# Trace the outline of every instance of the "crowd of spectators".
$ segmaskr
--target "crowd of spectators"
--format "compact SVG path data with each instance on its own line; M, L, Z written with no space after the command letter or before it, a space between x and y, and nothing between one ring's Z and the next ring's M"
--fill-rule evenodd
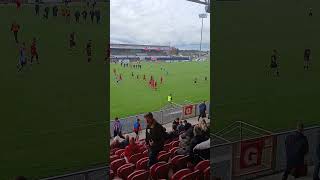
M120 122L117 117L114 124L114 138L111 143L111 149L118 148L125 149L124 154L126 160L132 156L133 154L140 153L138 144L142 141L139 137L140 132L145 133L145 137L144 141L148 150L148 156L149 158L148 167L150 167L157 162L157 157L160 151L163 151L164 149L165 142L175 139L180 142L175 155L189 155L189 159L191 163L196 163L204 159L210 159L210 131L204 116L202 118L197 124L193 125L186 120L180 120L180 118L175 119L172 124L172 131L167 132L166 128L157 122L152 113L148 113L144 115L147 126L145 130L141 131L140 119L137 118L133 128L136 135L135 137L127 135L124 139L122 133L122 127Z

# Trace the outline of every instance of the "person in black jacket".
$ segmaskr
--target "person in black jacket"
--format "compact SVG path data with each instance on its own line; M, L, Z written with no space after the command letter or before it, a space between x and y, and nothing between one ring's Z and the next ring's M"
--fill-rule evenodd
M305 163L304 160L305 155L308 153L309 149L308 141L306 137L303 133L303 131L304 127L302 123L298 123L297 127L297 131L291 135L287 136L285 142L286 151L287 163L286 169L283 176L282 180L287 180L289 173L293 173L294 176L298 177L300 176L294 172L296 172L300 170L298 169L304 168Z
M184 131L187 131L192 125L191 124L186 121L188 120L184 120Z
M166 136L165 128L161 125L154 119L153 114L149 112L144 117L147 122L146 135L146 143L149 148L149 159L148 166L149 168L154 164L157 162L157 157L160 151L163 150L165 138Z
M173 122L172 124L178 126L180 121L179 117L178 119L177 117Z
M320 180L319 176L320 162L320 134L319 134L320 132L318 132L318 143L316 147L315 159L314 164L315 165L313 175L313 180Z
M179 131L177 129L177 125L175 124L173 124L172 127L173 130L172 131L168 133L167 139L173 139L179 137Z
M199 111L198 122L200 118L205 118L206 116L206 110L207 110L206 106L205 101L199 105Z

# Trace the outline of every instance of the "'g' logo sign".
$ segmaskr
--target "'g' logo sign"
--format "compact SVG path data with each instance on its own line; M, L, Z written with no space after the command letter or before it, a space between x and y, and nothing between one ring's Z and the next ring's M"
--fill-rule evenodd
M193 110L193 105L190 105L185 107L184 115L191 115Z

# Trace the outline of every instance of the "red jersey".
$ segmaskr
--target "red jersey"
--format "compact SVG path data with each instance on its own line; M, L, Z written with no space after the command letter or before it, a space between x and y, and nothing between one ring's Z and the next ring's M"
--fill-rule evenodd
M17 24L12 24L11 29L12 32L18 32L20 28L21 27Z
M19 8L21 4L20 0L16 0L16 4L17 8Z
M31 54L37 54L37 50L36 45L34 42L31 46Z

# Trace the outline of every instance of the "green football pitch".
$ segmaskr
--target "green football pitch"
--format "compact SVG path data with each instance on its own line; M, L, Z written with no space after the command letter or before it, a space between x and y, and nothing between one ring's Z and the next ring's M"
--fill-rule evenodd
M241 120L267 129L276 132L295 128L297 122L301 121L307 126L318 124L320 117L319 109L320 93L320 46L319 39L320 1L314 0L242 0L238 1L219 1L214 3L213 43L214 55L214 67L213 92L214 105L213 109L215 117L213 127L216 132L236 120ZM272 49L277 49L280 55L280 77L273 77L268 74ZM310 70L304 71L303 65L304 51L308 47L312 52L312 64ZM309 8L313 8L313 17L308 15Z
M107 132L109 124L107 109L107 69L104 63L105 49L108 41L108 35L107 4L98 4L97 8L101 9L102 19L102 24L91 24L91 22L76 24L73 16L70 24L66 23L64 18L60 16L55 18L52 17L52 8L50 8L49 19L45 21L42 17L44 5L41 5L41 17L34 16L34 6L23 5L19 13L13 5L0 5L0 32L1 46L0 87L1 111L0 140L1 144L0 153L0 179L9 180L18 175L23 175L30 179L36 179L75 171L106 164L107 156ZM14 38L10 28L13 21L17 22L20 26L19 40L25 42L29 52L32 38L36 38L37 42L40 64L35 64L18 73L16 66L18 62L18 45L14 42ZM84 50L88 39L92 40L93 59L92 63L88 64ZM69 47L69 35L73 30L76 34L76 48L70 52ZM76 9L82 9L77 5L71 5L72 13Z
M208 101L210 96L210 65L209 61L197 62L175 62L169 63L161 62L163 63L156 62L142 63L142 69L140 70L128 67L123 67L119 64L111 64L110 71L111 105L111 113L110 111L111 118L130 116L153 111L157 111L166 106L167 104L167 96L172 93L173 103L182 104L193 102L200 102L204 100ZM158 84L156 90L150 88L148 83L152 75ZM117 83L116 77L121 74L123 80ZM113 70L115 69L118 75L114 75ZM161 85L160 80L162 76L163 82ZM144 75L146 76L146 80L142 80ZM197 84L193 83L195 79L197 79ZM206 76L208 80L204 80ZM131 76L133 72L134 77ZM136 78L138 74L139 79Z

